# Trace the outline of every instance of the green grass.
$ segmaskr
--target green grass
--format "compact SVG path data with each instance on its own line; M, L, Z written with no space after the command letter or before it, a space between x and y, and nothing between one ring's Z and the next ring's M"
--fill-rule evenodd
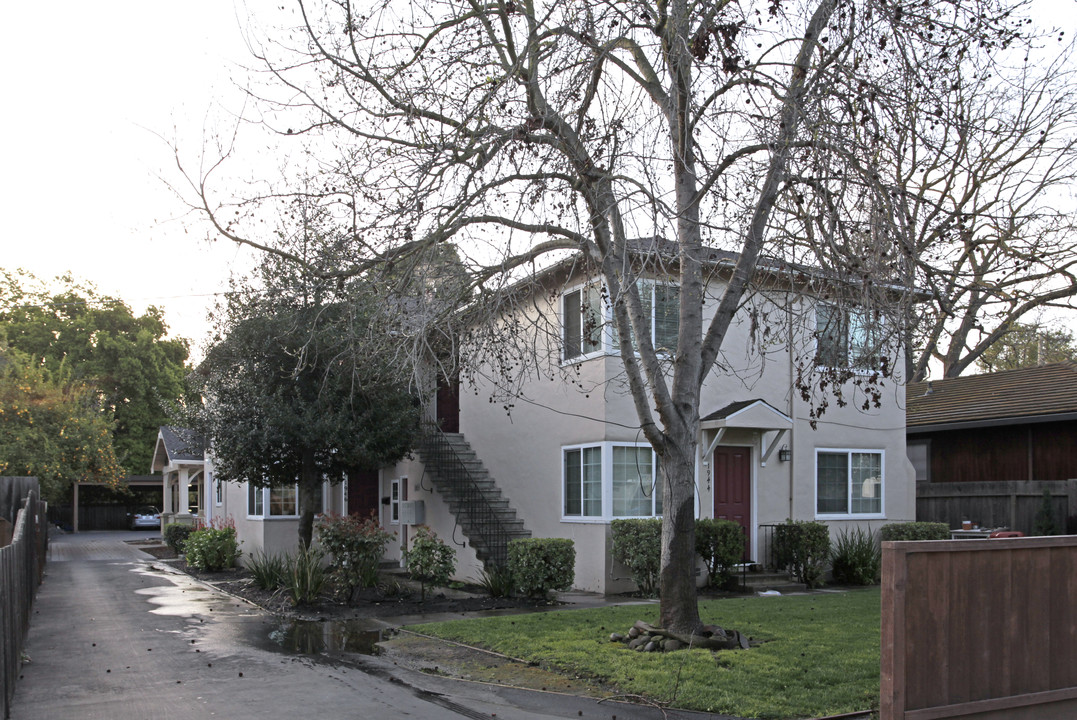
M880 595L878 588L841 593L782 597L752 597L709 600L699 603L702 621L740 630L763 644L746 651L681 651L670 653L637 653L607 639L611 632L625 633L637 619L657 623L657 606L630 606L455 621L417 626L416 631L479 646L536 662L548 668L583 678L597 678L617 686L622 692L640 695L678 707L756 718L804 718L877 708L879 703Z

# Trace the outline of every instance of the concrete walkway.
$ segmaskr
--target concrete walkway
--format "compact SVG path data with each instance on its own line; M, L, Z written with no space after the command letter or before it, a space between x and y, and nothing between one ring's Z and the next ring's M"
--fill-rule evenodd
M269 638L280 623L275 617L161 565L123 541L153 535L145 532L89 532L52 537L45 579L37 597L26 650L31 662L24 665L17 685L12 714L14 720L72 718L91 720L204 720L208 717L267 720L273 718L412 718L426 720L457 717L533 719L589 717L649 720L719 716L598 703L595 699L518 690L450 680L407 671L376 657L331 658L287 653Z

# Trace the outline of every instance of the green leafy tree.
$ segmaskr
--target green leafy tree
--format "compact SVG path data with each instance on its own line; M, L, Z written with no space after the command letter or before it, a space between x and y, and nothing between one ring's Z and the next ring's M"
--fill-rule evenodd
M1043 364L1077 360L1077 343L1072 332L1063 328L1052 328L1044 325L1016 323L997 341L986 350L977 362L983 371L990 372L1023 368Z
M184 339L168 339L162 310L151 306L139 317L122 300L98 294L92 286L80 284L69 275L59 278L57 287L52 289L27 272L0 271L0 326L5 329L9 346L29 356L36 363L56 373L62 366L71 379L80 382L99 396L101 405L113 417L113 448L127 472L148 472L154 443L158 428L167 422L169 405L183 397L189 344Z
M365 292L361 282L341 284L314 279L291 264L267 255L253 277L238 283L218 314L219 335L197 372L205 403L196 413L195 424L210 438L219 476L260 486L299 486L299 541L305 549L311 542L316 495L324 479L338 484L351 469L376 467L399 460L410 450L418 424L418 409L395 357L393 342L383 323L382 308Z
M116 487L123 475L113 449L111 421L107 413L101 410L94 389L74 379L61 368L55 371L41 366L26 356L6 347L0 341L0 475L35 476L39 479L45 500L56 504L65 500L72 483L92 481Z

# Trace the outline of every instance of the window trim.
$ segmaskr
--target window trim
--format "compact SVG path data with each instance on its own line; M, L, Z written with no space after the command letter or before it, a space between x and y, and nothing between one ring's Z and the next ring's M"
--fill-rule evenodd
M276 515L266 514L271 502L269 494L273 487L268 486L258 487L247 482L247 518L253 520L294 520L299 518L299 494L298 483L294 483L296 514L286 515ZM314 511L317 516L325 513L328 496L328 482L323 480L322 485L322 501L320 510ZM257 495L261 495L261 514L255 514L252 510L252 499ZM286 486L275 486L281 488Z
M562 291L559 302L559 319L560 361L562 365L570 365L604 355L620 355L619 342L611 308L606 300L607 294L603 291L604 285L598 280L583 282L567 287ZM598 348L584 352L583 324L581 319L579 343L580 353L573 355L567 355L568 347L566 341L566 319L568 315L566 308L566 300L569 295L580 292L581 308L585 291L592 288L597 291L600 313L600 325L598 329ZM674 288L677 292L677 306L679 312L679 284L654 278L638 278L636 283L645 283L649 290L649 297L643 304L649 308L650 332L652 344L658 344L657 331L656 299L658 287ZM659 356L672 357L676 348L656 348L656 352Z
M824 301L817 301L814 308L814 326L812 332L814 346L813 365L816 370L846 370L857 375L870 375L878 372L883 354L884 343L882 341L883 333L880 329L877 336L870 337L872 325L864 323L864 318L871 312L861 307L848 307ZM822 361L820 350L822 346L823 335L819 327L821 307L840 313L839 328L842 332L842 363L829 364ZM854 358L854 345L852 332L855 320L863 324L869 334L868 345L879 345L871 356L866 358L866 362L861 362L862 356ZM876 322L880 328L883 322L881 318Z
M817 520L865 519L886 519L886 450L881 448L844 448L816 447L814 455L815 460L813 473L814 515ZM846 512L826 513L819 511L819 457L821 453L834 454L845 454L847 458L846 497ZM851 458L852 454L870 454L879 456L880 479L879 484L879 512L863 513L856 513L851 511L852 503L852 467Z
M400 508L402 481L406 482L406 478L391 478L390 483L389 525L400 525Z
M655 494L659 481L658 477L659 467L657 455L648 442L598 441L565 445L560 447L560 501L559 505L560 521L566 523L605 524L618 519L639 519L662 518L661 514L655 513ZM652 515L613 515L613 454L616 447L648 449L651 453L652 490L650 495ZM581 515L569 515L565 514L567 495L567 453L577 451L581 451L595 448L599 449L600 466L600 479L599 484L601 515L582 515L583 502L581 482Z

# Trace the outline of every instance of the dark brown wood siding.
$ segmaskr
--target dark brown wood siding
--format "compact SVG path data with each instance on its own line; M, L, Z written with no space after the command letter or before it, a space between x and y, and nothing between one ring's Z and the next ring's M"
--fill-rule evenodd
M1077 421L1027 424L918 433L910 431L907 437L908 441L930 439L930 482L1055 481L1077 478Z
M1031 426L1033 441L1033 466L1036 480L1060 480L1077 479L1077 420L1065 422L1040 424Z

